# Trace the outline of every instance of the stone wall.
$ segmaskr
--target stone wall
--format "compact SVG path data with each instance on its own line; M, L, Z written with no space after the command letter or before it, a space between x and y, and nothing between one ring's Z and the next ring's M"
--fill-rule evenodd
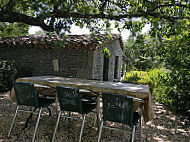
M122 50L120 46L119 40L117 40L113 42L110 44L106 44L108 45L104 46L108 48L110 53L111 53L111 55L109 59L109 63L108 76L108 81L111 81L116 80L116 81L120 80L121 72L122 56ZM104 58L104 54L99 51L101 50L96 50L94 53L93 70L94 73L93 76L94 79L103 80L103 74ZM118 61L117 68L116 66L115 68L116 56L118 56ZM114 77L114 73L116 71L117 77L115 79ZM114 69L116 68L116 70Z
M0 48L0 58L11 59L15 61L17 67L21 72L32 72L33 77L34 76L41 75L46 75L65 76L72 76L80 78L92 78L92 58L92 52L85 50L77 50L57 49L31 49L11 48ZM24 74L21 76L26 76Z

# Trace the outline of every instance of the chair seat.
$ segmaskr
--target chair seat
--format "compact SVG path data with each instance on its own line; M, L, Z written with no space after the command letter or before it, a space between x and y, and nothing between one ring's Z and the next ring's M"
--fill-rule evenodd
M80 99L84 102L86 102L90 104L91 103L96 103L97 101L98 95L96 95L96 94L86 90L81 89L79 90L82 95L82 99Z
M85 101L83 102L82 103L82 112L80 113L85 114L87 114L92 111L92 110L96 108L96 103L90 103Z
M55 102L55 99L51 99L43 98L39 97L38 101L39 105L39 107L45 107Z
M97 97L93 96L95 97L89 96L90 97L84 96L83 95L82 100L83 102L90 103L96 103L97 99Z

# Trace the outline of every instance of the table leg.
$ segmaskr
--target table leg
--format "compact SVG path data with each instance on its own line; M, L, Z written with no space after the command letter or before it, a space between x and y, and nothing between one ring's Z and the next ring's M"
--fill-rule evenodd
M103 105L102 107L103 103L102 102L102 98L99 94L97 101L97 105L96 109L97 113L97 126L99 130L99 128L101 119L103 111L102 109Z

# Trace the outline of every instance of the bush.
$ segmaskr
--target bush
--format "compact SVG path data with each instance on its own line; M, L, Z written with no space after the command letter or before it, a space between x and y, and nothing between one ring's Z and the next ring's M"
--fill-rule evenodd
M176 112L180 112L184 111L185 113L188 112L190 113L190 92L189 88L190 84L190 74L189 70L182 69L175 72L174 71L172 72L171 73L172 78L170 78L169 83L172 89L168 92L168 98L169 96L172 100L172 106L178 111Z
M177 112L183 113L183 112L187 113L190 109L190 101L189 82L190 78L189 76L189 72L185 70L186 71L182 70L179 72L174 73L168 70L162 69L153 69L146 72L140 71L133 71L126 73L126 76L123 82L130 82L142 84L148 84L151 90L154 100L154 101L165 104L166 105L170 108L171 108Z
M142 84L146 85L147 84L153 87L154 85L152 81L150 79L147 72L141 71L130 71L132 72L127 72L125 77L123 81L124 82L129 82Z
M14 81L17 71L15 65L14 67L14 62L9 60L4 60L0 59L0 92L2 92L10 90L12 87L12 82Z

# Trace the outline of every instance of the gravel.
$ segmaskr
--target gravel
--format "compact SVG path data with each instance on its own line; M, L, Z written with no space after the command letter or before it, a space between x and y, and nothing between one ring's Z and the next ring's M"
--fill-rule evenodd
M183 116L176 115L174 114L161 104L155 103L154 105L155 117L153 121L143 124L142 131L142 137L141 141L150 142L179 142L177 141L184 142L190 142L190 120ZM0 142L30 142L32 138L35 126L37 115L33 115L32 119L29 123L27 128L23 129L27 118L30 114L19 112L14 126L10 138L7 138L7 136L10 126L15 110L16 105L9 100L8 96L8 92L0 93ZM72 120L65 122L64 118L61 118L58 129L56 135L56 140L54 141L61 142L77 142L79 138L80 131L81 125L81 121ZM56 120L56 111L55 107L52 107L52 112L53 112L52 116L48 116L48 112L45 108L41 117L36 137L36 142L50 142L54 131ZM93 142L97 141L98 137L98 132L97 128L94 128L93 122L94 116L91 112L87 117L82 138L82 142ZM129 141L130 138L130 134L125 133L108 129L103 129L101 141L106 142L118 142ZM135 141L140 141L139 133L137 133L135 137ZM139 132L138 127L136 132ZM112 125L118 125L117 123Z

